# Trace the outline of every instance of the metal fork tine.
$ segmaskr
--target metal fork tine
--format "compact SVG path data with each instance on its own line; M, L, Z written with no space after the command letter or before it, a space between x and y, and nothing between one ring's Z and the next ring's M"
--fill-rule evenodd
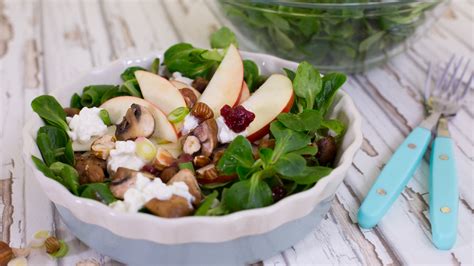
M428 72L427 77L425 81L424 88L424 98L425 102L427 102L430 96L430 90L432 79L431 81L433 69L432 67L432 63L430 61L428 67Z
M454 69L448 82L443 89L444 92L445 90L446 95L446 99L450 99L450 98L454 91L453 90L454 86L452 86L453 82L456 80L456 76L458 71L462 64L464 60L463 56L462 58L461 56L457 64L454 65Z
M466 72L468 67L470 64L471 59L468 59L467 63L465 65L461 75L457 80L455 84L454 86L453 84L453 88L452 91L456 93L457 90L459 86L462 82L464 76Z
M450 67L453 61L454 61L455 55L452 55L443 72L440 79L436 82L436 87L435 85L434 91L438 90L439 91L441 90L442 92L442 84L443 84L448 72L448 70Z
M463 92L461 93L456 97L456 101L458 102L463 98L464 98L469 91L470 90L470 86L472 82L474 79L474 72L472 72L470 77L467 83L466 84L465 88L461 91Z

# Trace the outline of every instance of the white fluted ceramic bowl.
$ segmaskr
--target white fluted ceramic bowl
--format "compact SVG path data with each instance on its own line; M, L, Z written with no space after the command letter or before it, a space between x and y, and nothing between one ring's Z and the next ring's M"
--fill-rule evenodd
M186 217L174 219L167 219L141 213L131 214L116 212L100 202L74 196L65 187L36 170L30 158L32 154L41 157L35 142L37 129L43 124L40 118L35 116L24 127L24 154L26 162L34 169L34 174L48 197L56 206L64 222L75 235L89 246L121 262L137 265L152 264L239 264L253 262L267 258L291 246L308 234L319 222L329 209L330 203L338 187L342 182L362 141L361 118L350 97L342 91L337 94L329 116L341 119L347 126L347 131L339 148L336 167L330 174L322 179L311 189L288 197L268 207L243 211L220 217ZM120 84L120 72L132 65L148 67L154 58L163 56L160 52L148 56L118 60L104 67L97 68L71 84L53 93L63 106L68 106L71 95L76 92L80 93L83 87L92 84ZM283 68L296 69L298 64L267 55L242 52L243 58L255 60L264 74L281 73Z

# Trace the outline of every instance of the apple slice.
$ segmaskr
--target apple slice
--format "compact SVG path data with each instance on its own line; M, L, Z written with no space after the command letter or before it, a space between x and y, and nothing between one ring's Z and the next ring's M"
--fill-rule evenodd
M177 80L170 80L170 84L171 83L178 89L187 88L191 89L198 99L200 98L201 94L200 92L191 86L190 86L187 84Z
M224 105L234 106L238 103L243 81L243 65L241 57L238 50L234 45L230 45L225 56L213 76L208 85L202 94L198 101L207 104L213 111L215 117L219 116L220 110Z
M171 82L164 78L160 76L150 72L140 70L135 72L135 76L137 80L141 90L144 99L154 104L159 108L167 115L171 112L177 108L182 107L186 107L185 101L183 97L179 91Z
M121 96L119 97L113 98L107 101L100 106L108 111L112 124L119 124L122 120L125 114L132 104L137 104L146 107L152 114L154 118L155 122L155 127L153 135L154 137L171 142L178 142L178 134L175 128L171 122L169 122L165 114L155 105L143 99L135 97L129 96Z
M268 133L270 124L280 113L290 111L294 100L292 82L286 76L278 74L272 74L258 90L257 90L245 101L241 105L255 114L255 118L246 129L248 133L247 137L250 141L254 141L260 139Z
M238 105L242 103L250 97L250 91L245 81L244 81L242 85L241 93L240 93Z

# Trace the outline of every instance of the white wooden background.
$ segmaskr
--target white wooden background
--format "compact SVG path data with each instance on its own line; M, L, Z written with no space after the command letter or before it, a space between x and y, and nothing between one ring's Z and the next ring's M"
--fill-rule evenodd
M22 143L21 132L25 120L31 116L30 101L36 96L57 88L96 66L103 65L119 57L142 55L154 50L165 49L176 42L185 41L207 48L209 34L224 22L213 1L189 0L149 0L138 1L92 0L72 1L50 0L0 0L0 201L0 238L14 246L25 246L37 230L49 230L68 241L71 249L70 255L56 262L43 254L33 253L29 258L30 265L72 265L88 261L103 265L118 264L109 258L89 249L72 235L60 220L57 213L38 186L24 162L20 151ZM386 161L409 132L422 120L423 114L420 93L429 60L446 60L453 52L474 58L474 0L455 0L432 29L413 47L387 64L363 74L351 76L344 89L353 97L364 118L365 141L335 199L330 212L311 234L291 248L262 262L269 265L350 264L378 265L383 264L473 264L473 246L473 122L472 93L468 100L470 107L464 107L449 125L457 145L455 149L460 182L459 229L457 244L451 251L437 251L430 242L430 224L428 218L427 183L428 163L426 158L412 180L381 223L374 230L361 230L356 223L356 214L361 201Z

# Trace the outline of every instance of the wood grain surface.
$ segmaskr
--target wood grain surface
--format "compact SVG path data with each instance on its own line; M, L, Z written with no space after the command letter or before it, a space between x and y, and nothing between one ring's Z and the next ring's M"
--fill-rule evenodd
M61 221L57 212L40 189L30 170L25 165L21 152L22 141L21 132L24 123L32 114L30 103L34 97L58 88L93 68L122 57L144 55L152 51L165 49L176 42L186 41L207 48L209 34L226 22L213 0L85 0L77 1L55 0L0 0L0 201L1 239L16 247L25 247L36 230L49 230L69 243L71 251L64 259L54 260L40 252L33 252L28 259L30 265L74 265L88 263L95 265L115 265L120 264L90 249L73 236ZM269 265L353 264L358 265L442 264L453 265L473 264L473 141L474 104L472 90L467 97L466 104L450 122L450 128L456 144L455 151L459 176L460 201L458 239L454 248L449 251L439 251L432 246L428 210L428 157L426 157L403 193L378 226L371 230L364 230L358 227L356 217L358 207L385 163L407 135L423 118L423 106L421 102L421 91L429 61L447 59L454 52L474 59L474 0L454 0L440 16L439 20L424 36L405 52L384 65L362 74L350 76L344 90L352 96L363 117L364 142L344 182L340 187L328 215L309 235L291 248L261 263Z

